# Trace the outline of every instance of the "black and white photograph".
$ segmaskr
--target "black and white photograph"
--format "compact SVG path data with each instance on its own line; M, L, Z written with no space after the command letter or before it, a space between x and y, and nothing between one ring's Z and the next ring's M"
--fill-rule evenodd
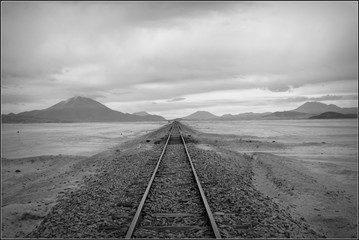
M116 238L195 239L327 239L358 239L358 1L1 1L1 239L112 239Z

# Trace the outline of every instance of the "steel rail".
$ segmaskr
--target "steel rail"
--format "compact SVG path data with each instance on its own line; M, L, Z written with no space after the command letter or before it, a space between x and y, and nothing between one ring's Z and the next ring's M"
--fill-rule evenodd
M201 195L201 198L205 206L211 225L213 231L215 235L216 239L221 239L221 235L220 234L216 223L211 210L208 203L206 198L202 187L200 181L198 177L192 161L187 148L185 141L179 128L178 128L183 144L185 148L186 153L191 166L192 170L194 176L199 190Z
M127 232L125 237L126 239L130 239L138 222L138 220L142 211L144 204L147 198L148 194L153 182L158 169L167 146L171 135L173 130L173 126L172 126L166 142L158 161L155 168L150 180L148 184L144 194L138 207L135 215Z

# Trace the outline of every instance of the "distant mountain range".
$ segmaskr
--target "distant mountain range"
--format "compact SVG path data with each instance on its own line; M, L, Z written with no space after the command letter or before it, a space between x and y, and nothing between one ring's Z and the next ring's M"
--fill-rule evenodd
M357 114L343 114L335 112L326 112L309 118L312 119L332 119L349 118L357 118Z
M353 107L354 108L341 108L333 104L328 105L318 102L308 102L293 110L292 111L305 113L320 114L326 112L335 112L343 114L352 114L357 113L357 108Z
M47 122L125 122L148 121L166 121L163 117L155 115L151 115L147 113L143 115L130 114L112 110L104 105L92 99L84 97L77 96L64 101L62 101L46 109L29 111L17 114L11 113L6 115L2 115L2 123L14 123Z
M226 114L222 116L217 116L209 112L205 111L198 111L180 119L189 120L215 120L222 121L245 120L256 120L261 119L265 120L304 119L312 119L347 118L357 118L357 107L349 108L341 108L335 105L331 104L329 105L317 102L308 102L293 110L289 111L276 112L256 113L248 112L250 113L243 113L235 115L230 114Z
M136 112L132 114L115 111L92 99L78 96L58 103L46 109L40 110L27 111L17 114L11 113L6 115L2 115L2 123L18 123L51 122L127 122L150 121L166 121L166 119L157 115L152 115L146 112ZM317 119L350 118L357 118L357 107L349 108L341 108L332 104L328 105L317 102L308 102L291 111L256 113L243 113L234 115L230 114L226 114L222 116L218 116L206 111L198 111L182 118L184 120L195 120L197 121L206 120L231 121L236 120L257 120L261 119L266 120L289 119Z
M341 108L333 104L328 105L318 102L307 102L295 109L290 111L276 112L263 117L263 119L269 119L267 120L274 119L272 120L279 119L307 119L319 118L323 119L326 118L335 118L335 115L331 114L323 115L321 117L317 117L317 116L327 112L342 114L341 118L345 118L347 114L353 114L357 116L357 107L349 108Z
M269 112L261 113L257 113L249 112L247 113L243 113L235 115L230 114L226 114L218 118L218 120L251 120L260 119L265 116L271 113Z

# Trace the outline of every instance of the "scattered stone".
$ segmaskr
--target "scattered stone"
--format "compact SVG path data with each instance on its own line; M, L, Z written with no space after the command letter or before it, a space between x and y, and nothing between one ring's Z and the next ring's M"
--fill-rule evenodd
M121 202L116 204L118 205L116 206L121 207L131 207L134 205L130 202Z
M218 215L226 215L222 212L216 212L213 214Z
M14 171L18 173L19 172L21 172L21 171L17 169L17 170Z

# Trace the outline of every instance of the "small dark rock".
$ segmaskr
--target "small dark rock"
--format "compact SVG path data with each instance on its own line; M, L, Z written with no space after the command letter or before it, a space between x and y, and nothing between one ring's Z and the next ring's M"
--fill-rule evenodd
M132 203L128 202L121 202L116 204L118 205L116 206L121 207L121 206L124 207L132 207L133 206Z
M146 142L150 142L152 140L146 140Z
M22 172L19 170L15 170L15 172Z

